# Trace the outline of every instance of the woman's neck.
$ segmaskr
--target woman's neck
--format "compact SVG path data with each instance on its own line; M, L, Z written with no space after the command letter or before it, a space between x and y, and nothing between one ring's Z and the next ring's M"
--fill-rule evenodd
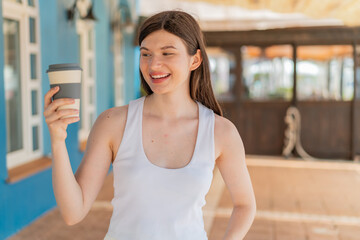
M154 93L148 96L147 95L144 105L146 105L144 113L164 119L176 119L180 118L185 117L197 116L197 104L188 94L184 95L180 95L179 93L165 94L158 94Z

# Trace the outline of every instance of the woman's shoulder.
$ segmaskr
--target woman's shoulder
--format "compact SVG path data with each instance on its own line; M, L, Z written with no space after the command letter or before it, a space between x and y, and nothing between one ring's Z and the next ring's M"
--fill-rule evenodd
M232 140L239 137L239 133L235 124L228 119L224 117L217 114L213 114L215 115L215 124L214 128L215 138L219 139L221 143L222 142L227 142L228 140Z
M106 110L101 113L98 117L96 121L95 125L97 125L104 130L109 130L110 132L114 132L113 130L120 128L121 129L125 127L126 119L127 119L128 105L124 105L124 106L113 107Z
M235 132L237 135L238 133L236 126L228 119L215 113L212 109L199 102L203 109L207 112L207 116L211 116L212 118L214 115L214 127L215 137L225 137L232 133L233 136Z
M99 121L103 125L107 125L111 128L112 127L116 127L125 128L126 120L127 120L128 110L131 103L133 102L134 104L139 102L143 99L141 98L137 98L139 99L131 100L129 104L110 108L102 112L98 117L97 121ZM113 122L116 125L112 125Z
M102 136L104 136L104 140L108 141L111 148L114 149L119 145L119 139L123 139L122 138L126 124L127 114L129 105L125 105L123 106L113 107L106 110L101 113L98 117L94 125L94 131L99 132L100 130Z
M232 131L237 130L234 124L228 119L215 113L214 112L215 118L215 129L226 131Z
M125 114L126 115L127 115L128 105L122 105L124 106L119 106L110 108L102 112L99 116L99 118L112 120L114 119L123 118Z
M237 128L231 121L224 117L215 114L215 127L214 132L215 144L218 148L217 157L224 156L220 159L229 159L230 162L232 158L227 156L232 156L233 153L239 152L243 153L245 152L242 140Z

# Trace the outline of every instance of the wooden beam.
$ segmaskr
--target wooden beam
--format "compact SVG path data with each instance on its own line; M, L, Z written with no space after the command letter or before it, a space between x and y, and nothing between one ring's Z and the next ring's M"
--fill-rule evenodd
M209 46L234 47L244 45L249 45L264 46L294 43L298 45L318 45L347 44L351 45L354 40L360 41L360 27L302 27L300 28L272 29L268 30L235 31L220 31L204 32L205 39L208 47Z

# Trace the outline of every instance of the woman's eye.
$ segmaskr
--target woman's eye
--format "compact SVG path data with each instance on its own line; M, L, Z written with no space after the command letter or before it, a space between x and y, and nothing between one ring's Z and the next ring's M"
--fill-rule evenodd
M142 53L141 56L146 57L150 56L150 54L146 53Z
M173 53L163 53L164 57L165 56L173 55Z

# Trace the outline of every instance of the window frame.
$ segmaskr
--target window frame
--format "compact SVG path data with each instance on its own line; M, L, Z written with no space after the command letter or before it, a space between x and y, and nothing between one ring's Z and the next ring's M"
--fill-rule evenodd
M125 104L125 81L124 72L125 74L124 67L124 51L123 46L124 48L123 36L119 25L114 28L113 37L114 46L113 44L114 61L114 86L115 106L121 106Z
M82 73L81 96L81 100L80 102L81 106L80 119L81 123L78 136L80 144L87 140L92 126L96 118L96 108L97 104L96 99L96 60L95 27L94 23L79 18L76 22L76 29L80 40L79 49L80 64L83 70ZM89 90L92 86L93 103L92 104L88 101L90 100ZM89 49L89 31L91 31L91 42L92 50ZM89 67L89 60L92 60L92 64L91 69ZM93 119L90 119L90 114L93 114ZM90 78L89 74L89 70L92 70Z
M40 25L39 21L40 19L38 7L38 0L34 0L34 6L28 6L28 1L23 1L20 3L4 0L2 1L3 13L3 19L6 19L18 21L19 25L20 57L20 83L21 81L22 106L23 148L21 149L7 154L7 159L6 161L7 169L11 169L30 162L43 156L43 128L41 111L42 107L42 103L41 99L42 93L41 80L41 58ZM30 17L35 19L35 43L30 43L30 29L29 22ZM35 79L31 79L31 62L30 58L31 54L36 54L36 71L37 75ZM31 93L33 90L37 90L37 97L36 106L38 110L36 115L32 115L32 100ZM38 126L38 149L33 150L33 136L32 128Z

